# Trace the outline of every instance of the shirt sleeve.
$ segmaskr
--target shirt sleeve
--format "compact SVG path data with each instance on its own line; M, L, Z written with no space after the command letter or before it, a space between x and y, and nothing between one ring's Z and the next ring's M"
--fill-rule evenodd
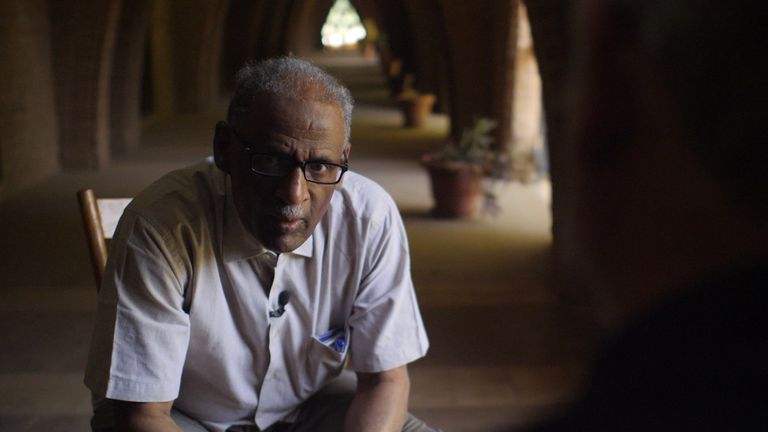
M99 297L97 320L93 335L85 379L85 383L95 394L112 399L142 402L158 402L175 400L178 396L182 371L189 340L189 318L184 306L183 278L184 266L170 235L163 233L136 214L126 213L110 246L110 252Z
M350 365L356 372L380 372L407 364L425 355L429 345L419 309L411 277L407 237L402 221L395 205L390 198L388 211L385 217L369 225L370 231L367 237L366 270L349 320L350 332Z

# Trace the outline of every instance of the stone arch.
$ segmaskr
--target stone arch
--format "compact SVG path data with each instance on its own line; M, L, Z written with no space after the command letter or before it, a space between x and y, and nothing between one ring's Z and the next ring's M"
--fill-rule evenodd
M292 1L270 1L265 11L265 24L262 29L261 38L264 41L259 48L258 58L274 57L286 54L285 42L287 37L286 33L287 23L289 23Z
M141 118L142 73L145 59L146 42L150 17L150 0L134 0L123 2L118 32L116 37L114 63L112 69L111 85L110 140L112 152L116 154L126 153L137 148L140 140Z
M232 90L232 79L237 70L247 61L259 57L259 53L263 50L263 41L260 35L264 28L266 19L266 11L269 0L230 0L227 13L224 29L221 65L220 88L227 92Z
M512 160L512 177L523 181L533 178L538 170L536 156L546 158L544 147L543 109L541 87L541 81L526 7L522 1L518 6L517 17L516 46L513 65L510 69L514 68L511 79L513 80L510 118L508 123L511 132L510 143L510 152Z
M356 8L363 19L368 18L374 19L379 25L381 21L380 2L379 0L354 0L353 4Z
M446 45L445 29L439 0L405 1L405 8L410 17L409 21L418 24L413 26L412 37L412 42L414 53L411 69L415 77L415 87L421 92L437 94L439 111L448 112L450 105L450 94L449 81L451 64Z
M0 55L4 59L0 64L0 74L3 78L0 82L0 124L3 134L0 144L0 197L8 196L16 190L30 185L57 171L59 167L58 146L58 121L56 115L50 44L50 26L48 2L43 0L12 0L0 2Z
M225 22L227 4L226 0L155 0L152 13L151 42L154 86L159 92L155 95L158 114L189 113L204 110L216 103L219 97L223 26Z
M574 274L576 258L579 252L571 246L579 243L573 239L576 233L568 214L574 206L571 202L573 194L568 190L571 185L560 182L560 174L566 170L569 163L569 149L565 142L566 108L565 98L567 63L570 54L569 49L568 18L572 13L572 3L555 0L537 0L526 3L534 42L534 47L542 80L542 88L547 128L547 143L549 152L550 176L552 187L552 206L553 256L560 275ZM576 294L569 292L564 295L575 298ZM563 287L568 284L558 284Z
M285 47L287 52L290 52L298 56L309 56L314 54L322 48L318 45L319 37L323 23L328 11L333 4L333 0L305 0L296 2L293 7L284 30L286 33L286 42Z
M451 106L450 114L451 122L451 136L457 140L466 125L470 124L475 116L487 116L501 121L509 118L507 105L511 99L509 63L514 60L514 47L513 40L515 20L513 17L518 1L470 3L451 0L440 0L441 3L447 41L446 45L449 61L449 82ZM509 139L509 127L499 127L496 132L496 144L504 147Z
M91 169L105 166L110 159L109 136L110 89L114 40L117 32L121 0L104 1L94 0L90 1L63 0L50 3L51 24L51 40L56 102L58 112L60 161L64 169Z
M402 68L404 72L413 72L414 58L414 53L412 29L413 18L409 13L405 5L409 0L392 0L386 1L378 0L378 14L381 20L380 25L382 29L382 33L386 36L388 46L395 58L399 58L402 62Z

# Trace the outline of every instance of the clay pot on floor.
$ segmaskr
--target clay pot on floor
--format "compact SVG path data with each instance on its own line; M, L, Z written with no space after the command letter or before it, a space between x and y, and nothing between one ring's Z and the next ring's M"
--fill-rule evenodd
M434 94L411 94L407 95L402 95L398 97L398 103L403 113L405 120L404 127L420 127L424 125L429 115L432 111L436 98Z
M474 218L480 213L482 202L482 189L483 171L482 166L452 161L440 161L429 155L423 155L421 161L422 165L426 168L429 174L435 205L431 212L433 216L441 218Z

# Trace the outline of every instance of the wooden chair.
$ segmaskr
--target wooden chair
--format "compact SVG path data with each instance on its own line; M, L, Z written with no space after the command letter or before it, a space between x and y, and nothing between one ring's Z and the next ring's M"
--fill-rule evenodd
M85 189L77 192L83 223L92 263L97 293L100 287L107 258L107 241L112 238L118 222L125 208L130 202L132 198L103 198L97 199L92 189Z

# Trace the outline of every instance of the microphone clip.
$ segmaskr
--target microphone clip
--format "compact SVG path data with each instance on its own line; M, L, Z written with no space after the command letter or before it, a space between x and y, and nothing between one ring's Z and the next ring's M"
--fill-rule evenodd
M289 303L290 299L290 294L288 291L284 291L279 294L278 299L278 309L269 311L269 318L278 318L282 316L286 311L285 306Z

